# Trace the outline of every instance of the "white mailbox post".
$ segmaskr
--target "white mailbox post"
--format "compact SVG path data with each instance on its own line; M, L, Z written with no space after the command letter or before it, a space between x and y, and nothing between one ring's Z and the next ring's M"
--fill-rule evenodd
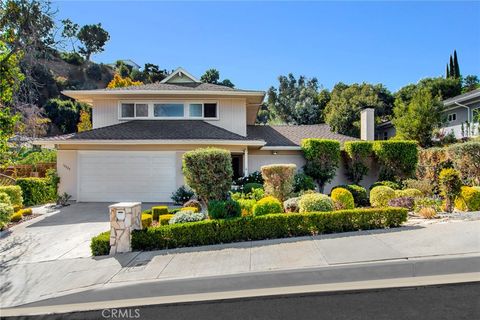
M110 256L116 253L131 252L131 230L141 230L141 202L121 202L109 206L111 228L110 235Z

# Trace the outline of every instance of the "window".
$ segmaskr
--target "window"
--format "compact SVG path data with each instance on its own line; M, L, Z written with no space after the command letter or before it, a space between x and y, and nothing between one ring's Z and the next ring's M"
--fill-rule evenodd
M217 118L217 104L215 103L204 103L204 118Z
M448 114L448 121L451 122L456 120L456 113L451 113L453 114Z
M121 114L122 118L133 118L134 116L134 106L136 106L132 103L122 103L121 106Z
M189 107L189 116L192 117L202 117L202 112L203 106L201 103L197 104L196 103L194 104L190 104Z
M148 117L148 104L135 104L135 117Z
M171 103L167 104L154 104L154 116L157 117L184 117L184 105L182 104L178 104Z

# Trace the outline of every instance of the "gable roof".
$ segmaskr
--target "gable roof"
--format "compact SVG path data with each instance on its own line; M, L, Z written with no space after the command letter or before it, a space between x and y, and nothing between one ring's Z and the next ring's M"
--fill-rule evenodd
M459 103L465 101L467 101L474 98L479 98L480 96L480 89L476 89L469 92L450 98L443 101L444 105L447 106L452 105L458 102Z
M168 76L160 82L163 83L169 83L173 78L177 76L182 77L184 76L190 79L190 83L191 82L199 83L202 82L195 77L182 68L180 67L179 67Z
M281 147L285 146L292 147L299 147L303 139L310 138L317 138L338 140L342 143L346 141L360 140L357 138L352 137L332 132L328 124L318 124L314 125L251 125L247 126L247 137L252 140L259 139L263 139L267 144L262 148L269 147Z

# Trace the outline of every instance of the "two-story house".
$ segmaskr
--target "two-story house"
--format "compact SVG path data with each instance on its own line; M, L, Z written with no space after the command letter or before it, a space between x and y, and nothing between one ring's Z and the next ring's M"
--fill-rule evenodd
M235 178L260 169L262 165L277 163L295 163L300 170L305 162L299 145L302 139L311 137L336 139L342 142L357 139L331 132L327 125L279 126L255 125L256 116L265 95L263 91L242 90L201 82L180 67L162 82L131 87L108 89L63 91L64 95L92 105L93 130L38 140L36 144L54 144L58 150L57 168L60 179L59 193L68 192L76 201L124 201L169 202L172 192L184 184L182 169L182 156L184 152L201 147L213 146L231 150ZM340 168L338 177L329 187L346 182Z

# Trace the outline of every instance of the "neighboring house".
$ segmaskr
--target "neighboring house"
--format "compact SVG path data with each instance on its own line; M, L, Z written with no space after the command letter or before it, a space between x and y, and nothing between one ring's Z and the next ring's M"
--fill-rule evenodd
M445 122L441 129L441 132L446 135L447 134L453 133L457 139L468 137L472 137L479 136L480 124L480 88L466 93L443 101L443 103L445 108L444 113ZM385 140L395 136L396 132L394 127L390 120L376 126L376 131L375 140Z
M262 165L277 163L295 163L300 170L305 161L299 145L303 138L323 138L336 139L342 142L357 139L332 132L327 125L281 126L255 125L256 116L265 95L264 91L242 90L201 82L180 67L161 82L123 88L91 90L66 90L63 94L92 106L93 118L93 130L37 140L35 144L46 145L55 144L58 150L57 165L60 181L59 192L66 192L78 201L124 201L169 202L172 192L185 183L181 168L183 152L201 147L213 146L230 150L235 177L241 176L259 170ZM343 173L344 168L340 168L336 179L326 187L327 193L332 186L347 182ZM374 182L374 178L364 180L367 186ZM373 121L370 129L373 137Z
M107 65L113 68L115 68L118 61L119 61L126 65L131 67L133 71L134 70L139 70L141 68L140 65L139 65L133 61L129 59L125 59L127 60L117 60L117 62L109 64Z

